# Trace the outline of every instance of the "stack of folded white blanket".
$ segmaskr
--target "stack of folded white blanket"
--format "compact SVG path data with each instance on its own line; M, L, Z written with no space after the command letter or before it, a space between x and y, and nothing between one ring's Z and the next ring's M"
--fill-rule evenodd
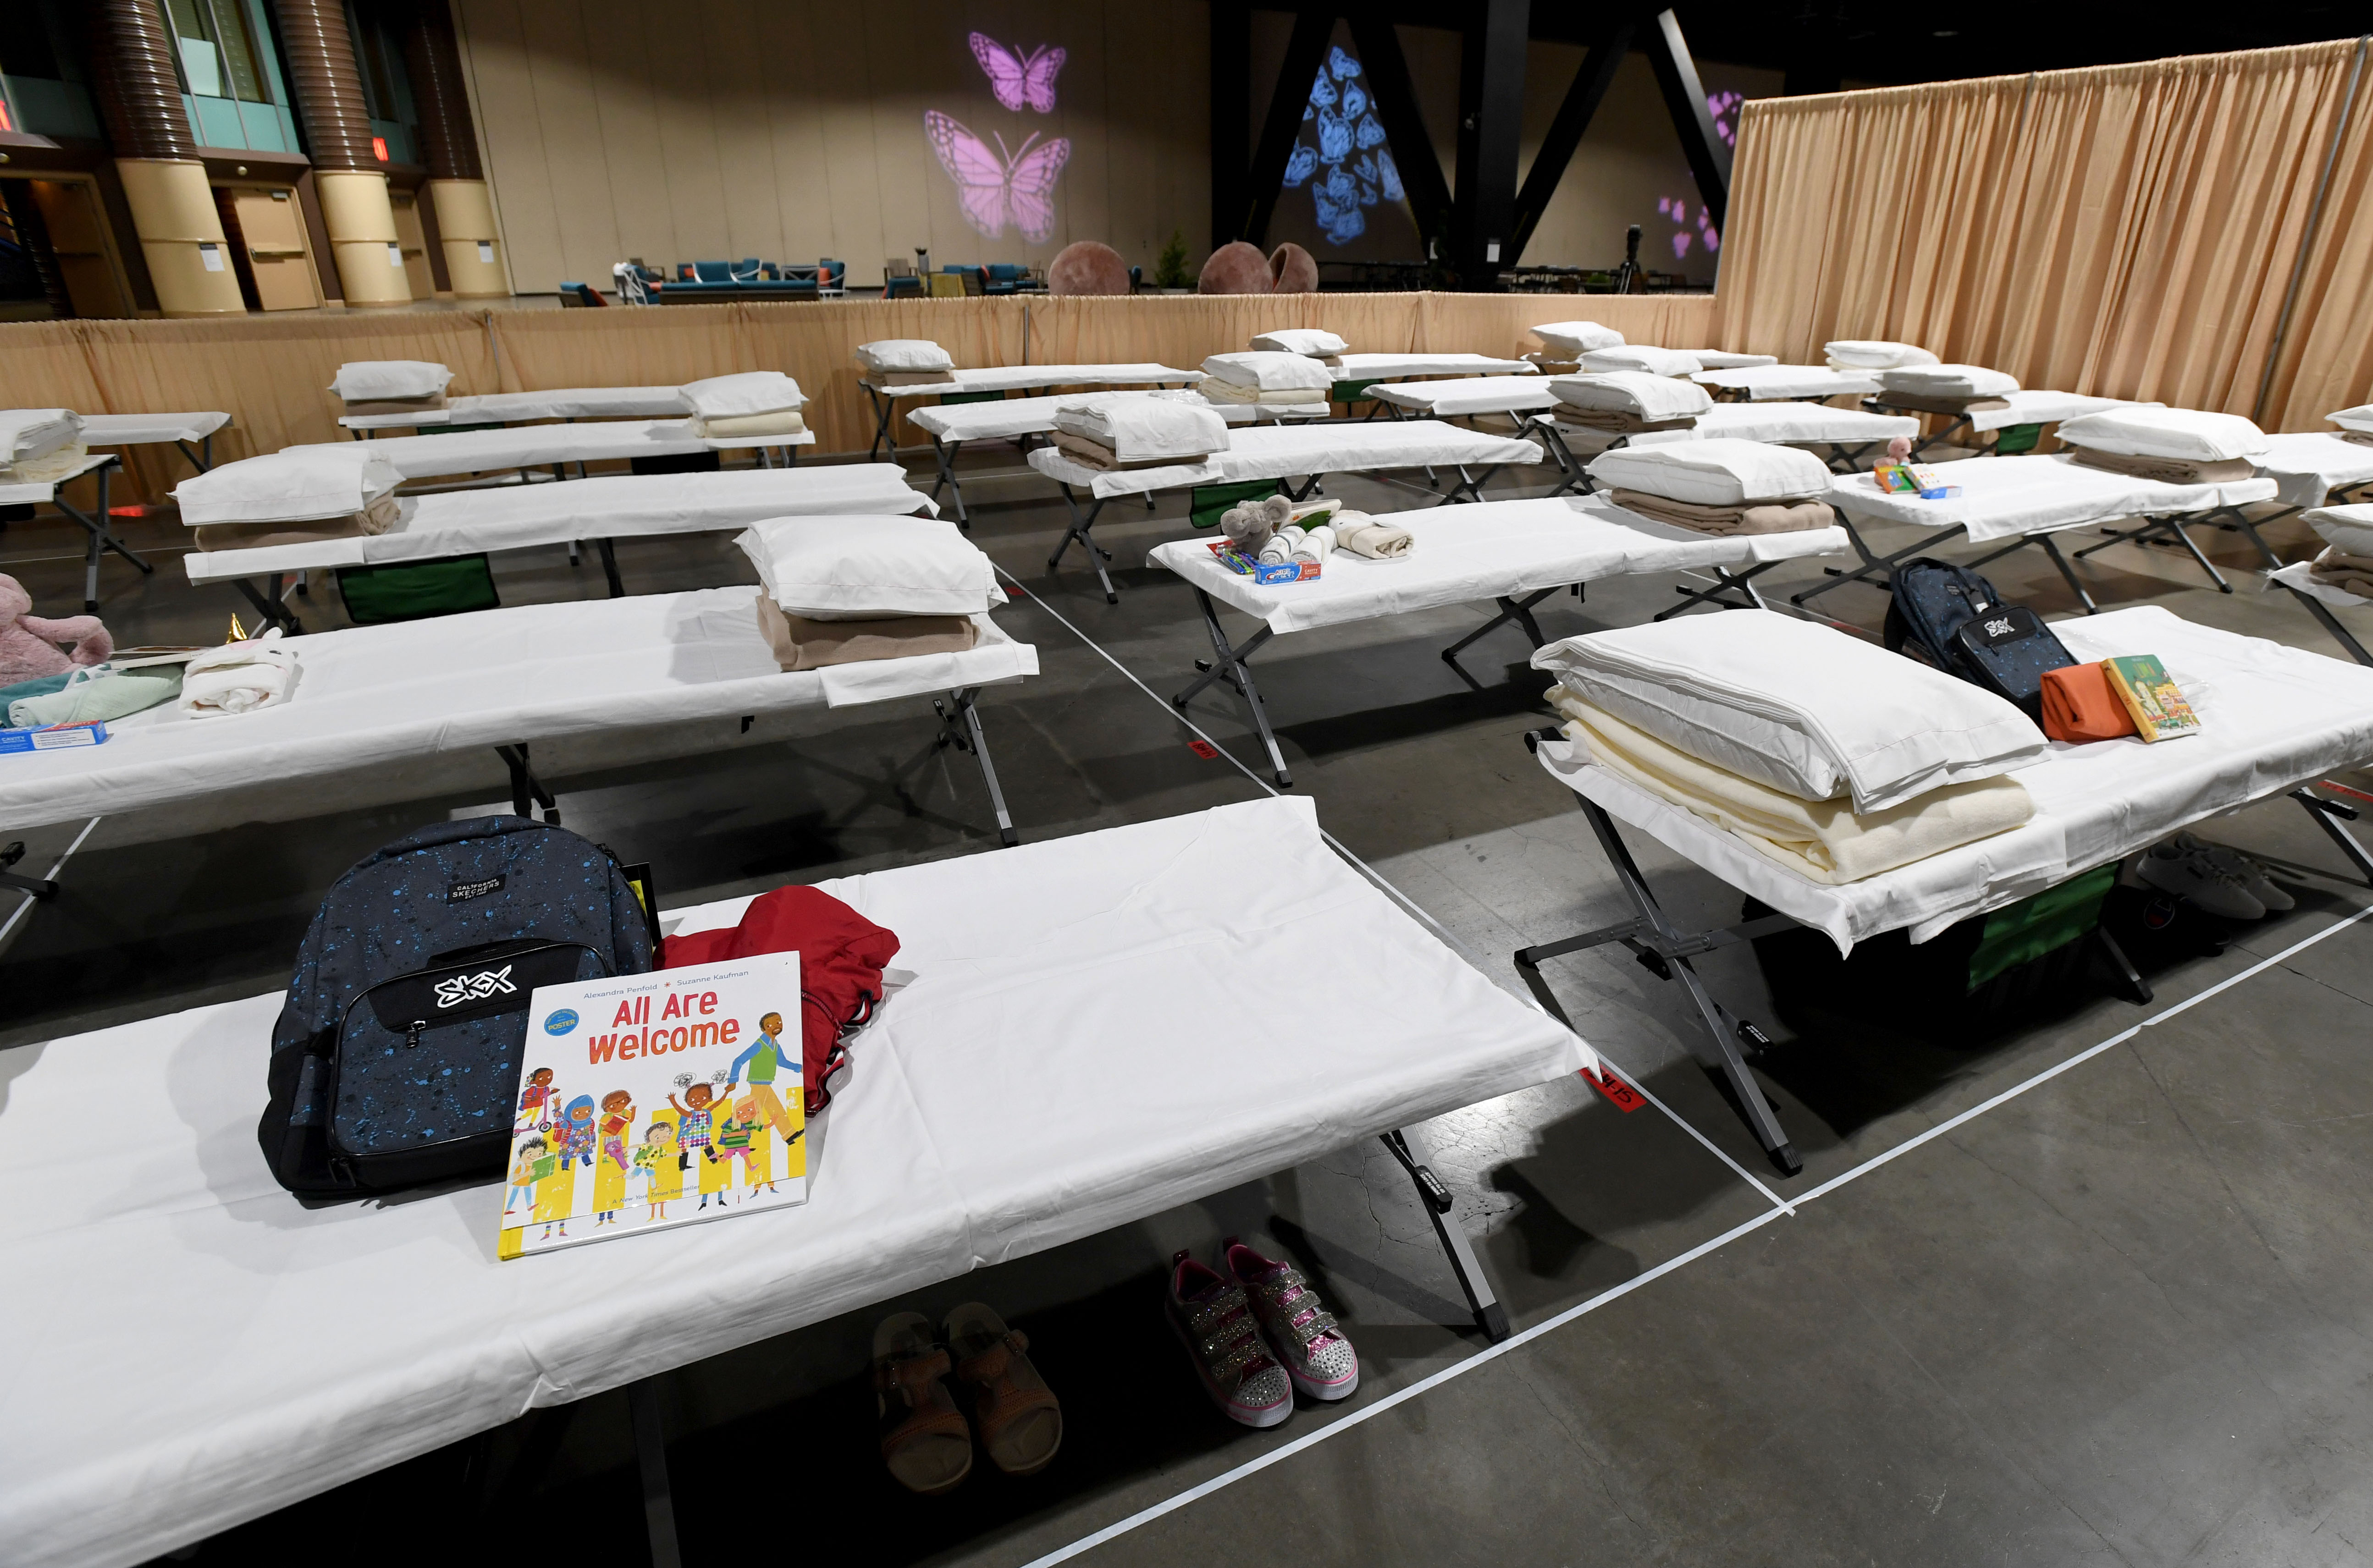
M988 611L1007 602L988 557L949 521L910 516L817 516L779 519L755 525L735 540L755 567L765 590L756 602L757 627L784 671L964 650L976 646Z
M1937 413L1958 414L1975 409L2005 406L2007 395L2021 390L2016 380L2003 372L1982 367L1957 364L1931 364L1895 367L1882 370L1877 378L1894 404Z
M200 551L258 547L383 533L401 521L403 504L392 495L402 477L389 461L365 443L301 447L222 464L181 483L172 493L184 524L194 530L194 543Z
M779 371L760 371L727 375L687 383L678 392L684 407L693 415L697 433L707 439L725 439L793 436L806 431L801 412L806 401L796 380Z
M1579 637L1543 648L1532 662L1557 676L1550 702L1567 720L1563 732L1597 766L1655 796L1707 819L1807 880L1830 884L1865 878L2018 826L2033 816L2033 802L2010 773L2046 755L2049 744L2039 728L2008 701L1847 633L1768 611L1736 611Z
M2059 439L2075 449L2074 461L2089 466L2163 483L2188 485L2237 483L2255 475L2254 458L2269 450L2262 429L2242 415L2134 404L2084 415L2060 425Z
M448 407L447 392L454 374L441 363L396 360L348 362L341 366L328 390L340 398L345 414L352 415L393 415L432 412Z
M88 455L82 440L83 420L77 413L64 409L0 410L0 484L53 483L71 472Z
M195 719L234 716L293 701L300 669L297 652L280 643L281 629L274 626L260 638L228 644L194 657L182 668L178 708L182 717Z
M1624 334L1590 321L1567 321L1536 325L1529 331L1547 346L1544 351L1528 352L1522 357L1535 364L1542 374L1569 374L1583 368L1580 363L1585 353L1623 345Z
M1347 340L1332 333L1317 329L1283 329L1254 335L1247 345L1251 351L1293 354L1330 362L1349 350Z
M1620 345L1584 352L1579 358L1582 370L1596 373L1636 372L1663 377L1687 377L1705 368L1696 353L1648 345Z
M1932 366L1939 363L1935 355L1915 345L1886 340L1834 340L1823 345L1828 367L1836 370L1870 372L1907 367Z
M1713 407L1711 394L1693 381L1639 370L1628 370L1560 377L1550 381L1549 389L1559 401L1552 416L1559 424L1607 436L1693 428L1698 416Z
M1596 482L1608 486L1614 504L1650 519L1701 532L1725 535L1792 532L1836 526L1835 513L1824 499L1831 476L1820 460L1799 448L1725 438L1611 449L1588 463L1585 470Z
M865 373L863 379L877 387L956 387L952 357L939 344L927 340L880 340L859 345L853 353Z
M1196 389L1210 402L1232 404L1326 404L1335 379L1333 372L1324 362L1303 354L1272 352L1245 352L1211 356L1202 362L1205 378Z
M1061 404L1055 415L1054 443L1064 455L1086 467L1113 472L1200 462L1230 446L1226 423L1210 406L1193 402L1124 392L1089 395Z

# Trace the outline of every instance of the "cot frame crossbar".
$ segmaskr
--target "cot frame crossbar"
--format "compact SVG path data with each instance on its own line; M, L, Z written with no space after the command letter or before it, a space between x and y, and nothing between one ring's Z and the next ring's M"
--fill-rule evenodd
M1810 600L1837 588L1877 576L1872 586L1891 592L1892 569L1906 559L1923 554L1967 532L1967 524L1956 524L1938 531L1890 553L1882 556L1870 549L1852 518L1841 509L1837 514L1863 564L1853 569L1826 568L1829 579L1792 595L1789 602L1801 607ZM2008 544L1963 564L1972 569L2004 557L2031 544L2042 549L2088 614L2098 614L2099 606L2076 574L2052 532L2016 535Z
M112 532L110 497L112 473L122 465L120 456L107 452L99 465L87 471L96 486L96 509L84 512L64 497L63 492L68 481L62 481L53 488L51 502L58 510L86 531L88 536L85 556L85 614L96 614L99 609L99 570L105 555L111 551L124 557L145 575L153 575L155 566L129 548Z

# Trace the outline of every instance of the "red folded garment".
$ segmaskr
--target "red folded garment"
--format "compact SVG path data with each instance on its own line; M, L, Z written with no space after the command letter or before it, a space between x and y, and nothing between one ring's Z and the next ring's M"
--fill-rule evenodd
M801 961L803 1100L808 1115L818 1114L830 1100L826 1081L845 1059L838 1043L843 1033L864 1023L883 998L883 969L901 948L896 934L874 923L846 904L812 887L801 885L775 889L754 899L737 927L665 938L660 968L674 968L774 953L798 952Z
M2050 739L2073 743L2083 743L2138 733L2131 712L2110 685L2105 663L2098 661L2048 670L2041 676L2042 727Z

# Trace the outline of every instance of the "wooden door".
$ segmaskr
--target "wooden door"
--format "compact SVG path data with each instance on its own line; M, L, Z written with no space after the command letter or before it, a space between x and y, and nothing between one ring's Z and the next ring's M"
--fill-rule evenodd
M259 308L265 311L314 309L323 303L294 191L286 187L229 186L230 201L251 266Z
M418 300L432 299L436 292L426 250L425 231L417 207L417 193L390 188L390 200L413 299Z

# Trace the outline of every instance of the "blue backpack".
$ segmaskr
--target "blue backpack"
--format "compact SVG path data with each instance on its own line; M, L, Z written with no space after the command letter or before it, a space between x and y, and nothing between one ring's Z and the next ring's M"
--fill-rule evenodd
M2005 604L1990 581L1974 571L1933 557L1917 557L1895 567L1883 636L1888 649L1900 653L1911 644L1935 667L2006 698L2040 723L2041 715L2041 682L2044 672L2077 663L2046 624L2028 606Z
M308 930L273 1037L268 1105L258 1129L262 1149L280 1184L297 1193L352 1193L500 1172L513 1126L530 1001L535 987L650 970L654 959L650 927L637 892L610 851L562 828L511 815L436 825L383 848L338 879Z

